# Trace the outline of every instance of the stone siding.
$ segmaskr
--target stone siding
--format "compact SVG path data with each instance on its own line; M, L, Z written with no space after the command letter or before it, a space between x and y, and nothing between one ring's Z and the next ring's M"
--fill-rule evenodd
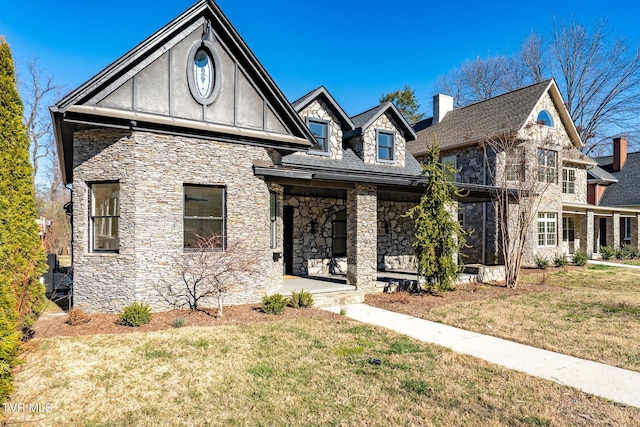
M443 150L440 157L456 156L456 167L457 171L456 176L456 182L474 184L485 184L485 165L484 152L482 148L478 146L473 146L464 148L451 150Z
M385 201L378 201L378 211L377 266L378 270L383 270L400 269L405 270L415 268L415 262L414 249L412 245L415 240L414 227L414 221L410 218L402 216L415 204L408 203Z
M354 189L347 189L347 257L348 261L347 278L347 283L354 286L361 291L374 291L377 279L377 189L375 185L355 184Z
M227 305L258 302L264 294L282 286L282 260L274 261L273 252L282 252L281 238L276 248L270 248L269 189L265 182L254 176L252 166L254 160L269 160L268 152L264 148L141 132L126 133L112 130L89 130L76 133L74 143L75 152L73 197L74 203L74 304L90 312L117 312L135 300L147 302L156 310L172 308L163 296L168 283L177 284L181 281L173 265L176 259L189 255L183 251L183 184L218 185L226 188L226 237L228 245L241 244L255 260L259 273L239 276L224 299ZM120 253L91 253L89 247L89 184L107 180L117 180L120 184ZM206 305L214 305L216 301L205 301ZM281 228L281 215L278 221Z
M328 154L331 159L338 160L342 160L343 151L342 146L343 134L338 117L336 117L326 103L320 100L315 100L298 113L304 121L307 117L320 119L329 121L329 134L330 145ZM298 152L297 155L305 156L312 155L318 155L320 154Z
M356 154L363 160L365 164L392 164L403 167L405 166L405 158L406 142L401 132L399 131L400 127L393 119L386 114L383 114L367 128L363 130L363 135L351 139L349 143ZM385 130L394 132L395 136L394 140L395 148L394 154L395 158L393 163L385 161L377 161L377 149L376 130Z

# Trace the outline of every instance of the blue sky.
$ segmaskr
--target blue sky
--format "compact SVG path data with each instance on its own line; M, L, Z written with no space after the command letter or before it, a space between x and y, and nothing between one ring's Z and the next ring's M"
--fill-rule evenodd
M368 1L326 0L320 2L275 0L267 1L218 0L218 4L288 98L294 100L318 86L325 85L350 116L377 105L380 95L408 84L416 89L423 111L430 115L433 83L437 77L470 58L481 55L515 52L523 40L532 30L549 31L555 18L572 17L585 24L604 18L608 20L610 31L640 40L640 5L630 1L611 0L605 3L590 0L517 2L425 0ZM62 2L39 0L27 2L8 0L0 14L0 32L10 44L19 70L32 58L38 57L40 65L69 91L80 85L192 5L196 0L149 1L113 0L102 2L69 0Z

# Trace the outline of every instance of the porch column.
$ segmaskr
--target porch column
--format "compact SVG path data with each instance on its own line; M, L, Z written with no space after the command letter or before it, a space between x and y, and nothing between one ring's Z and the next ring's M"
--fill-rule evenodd
M640 213L637 213L635 218L632 218L631 240L631 244L636 247L640 249Z
M367 292L374 290L377 279L377 185L355 184L354 188L347 190L347 284L355 286L359 290Z
M585 249L588 255L589 259L591 259L594 252L594 239L595 235L594 222L594 210L587 210L585 219L586 223L586 228Z
M613 212L613 218L612 222L613 232L613 247L618 249L621 245L620 232L620 212Z

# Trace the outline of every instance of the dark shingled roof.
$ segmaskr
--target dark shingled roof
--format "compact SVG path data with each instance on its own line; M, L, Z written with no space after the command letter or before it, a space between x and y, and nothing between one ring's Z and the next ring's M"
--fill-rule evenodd
M414 130L394 104L390 102L386 102L350 118L355 126L355 130L344 133L344 138L347 139L360 135L366 129L379 117L387 112L395 117L398 129L403 135L407 142L414 140L416 135Z
M343 149L343 156L341 160L332 159L326 156L314 155L307 155L291 154L283 157L282 166L296 166L309 167L315 169L333 170L349 172L382 173L391 175L414 176L420 176L422 173L422 168L418 161L412 156L408 150L405 151L405 167L381 164L365 164L363 160L355 154L351 148Z
M613 172L613 156L595 158L600 168L614 177L619 182L609 185L606 189L600 201L600 205L611 206L633 206L640 205L640 152L629 153L621 171Z
M501 135L505 132L517 131L524 125L536 104L551 84L552 80L548 80L519 89L464 107L448 112L440 122L426 128L423 120L414 126L425 127L417 132L417 140L407 144L410 151L415 155L423 154L433 142L436 136L441 149L450 149L470 143L483 141L488 137Z
M333 109L333 113L337 116L341 123L340 123L343 131L348 131L352 130L356 127L347 115L342 108L324 86L322 86L311 91L292 103L292 105L298 113L307 106L314 100L318 98L323 98L326 103Z

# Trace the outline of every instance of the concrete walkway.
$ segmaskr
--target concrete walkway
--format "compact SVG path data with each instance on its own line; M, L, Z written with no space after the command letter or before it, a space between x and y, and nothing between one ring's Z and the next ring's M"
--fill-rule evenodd
M470 355L514 370L576 388L588 393L606 398L619 403L640 407L640 373L553 352L457 328L362 304L355 304L344 307L334 306L325 309L337 313L346 308L346 316L352 319L386 328L428 343L436 344L453 350L460 353Z
M640 266L636 265L632 265L620 263L609 262L605 261L589 260L588 263L591 264L598 265L602 265L614 267L628 268L635 269L640 269Z

